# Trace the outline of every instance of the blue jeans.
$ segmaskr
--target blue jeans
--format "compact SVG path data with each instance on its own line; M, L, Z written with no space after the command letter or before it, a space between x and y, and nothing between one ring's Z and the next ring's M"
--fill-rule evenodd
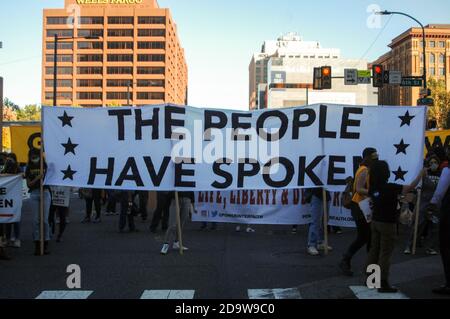
M318 245L323 243L324 239L323 222L322 223L323 211L323 200L315 196L312 196L311 207L312 222L309 226L308 239L307 247L315 247Z
M40 189L32 190L30 198L32 206L33 218L33 241L40 241ZM44 241L50 241L50 229L48 221L51 201L51 196L49 190L44 190L44 221L43 219L44 225Z

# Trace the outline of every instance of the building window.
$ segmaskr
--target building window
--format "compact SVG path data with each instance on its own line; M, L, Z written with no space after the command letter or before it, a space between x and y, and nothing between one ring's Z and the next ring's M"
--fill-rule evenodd
M439 48L445 48L445 41L439 41Z
M108 24L134 24L134 17L108 17Z
M432 52L430 55L430 63L433 64L435 63L435 56Z
M71 75L73 72L73 68L71 67L58 67L57 70L57 74L66 75ZM52 67L46 67L46 73L47 75L55 73L54 72L54 68Z
M100 92L77 92L77 99L84 100L101 100L102 98L102 93Z
M72 80L57 80L57 86L60 87L72 87ZM54 80L46 80L45 83L46 87L53 87Z
M57 62L73 62L73 56L71 55L57 55ZM54 62L54 55L52 54L47 54L46 57L46 62Z
M78 31L78 36L81 37L103 37L103 30L101 29L81 29L79 30Z
M164 62L165 60L165 55L163 54L139 54L138 57L138 61L141 62Z
M139 17L138 19L138 23L141 24L166 24L166 21L165 17Z
M59 29L57 30L47 30L47 37L53 37L56 35L59 37L73 37L73 30L69 29Z
M77 70L77 74L103 74L103 68L101 67L78 67Z
M165 49L165 42L138 42L138 49Z
M103 60L103 55L99 54L79 54L77 57L77 61L80 62L102 62Z
M439 56L439 62L440 64L444 64L445 62L445 55L441 53Z
M108 67L107 69L107 73L110 74L133 74L133 68L131 67Z
M72 93L70 92L57 92L57 98L60 99L71 100L72 98ZM45 94L45 98L46 100L50 100L53 99L53 92L46 92Z
M151 80L141 79L137 81L137 86L140 87L165 87L165 85L164 80Z
M79 24L85 25L88 24L103 24L104 22L104 21L103 17L79 17Z
M107 86L110 87L128 87L128 86L132 87L133 85L132 81L130 80L122 79L114 80L111 79L107 80Z
M436 46L436 42L434 41L430 41L429 44L430 48L435 48Z
M47 24L50 25L61 25L72 24L70 19L69 19L66 17L47 17Z
M139 29L138 32L138 36L143 37L165 37L165 30L163 29Z
M140 74L163 74L165 73L165 69L160 67L138 67L137 69L137 73Z
M134 35L134 30L132 29L109 29L108 32L108 36L111 37L133 37Z
M107 92L107 99L112 100L127 100L129 96L128 93L129 92ZM131 93L130 96L131 98Z
M165 96L164 97L164 93L160 92L137 92L137 99L142 100L164 100Z
M131 54L108 54L108 56L107 58L109 62L133 62L133 55Z
M436 71L435 67L431 67L430 70L430 74L431 76L435 76L436 75Z
M78 42L77 46L79 50L86 49L103 49L103 42L94 42L80 41L82 42Z
M78 80L77 81L77 86L80 87L103 87L102 80L86 79L80 79Z
M58 50L72 50L73 48L73 42L58 42ZM54 50L54 42L47 42L46 45L46 49L49 50Z
M133 49L133 42L108 42L108 49Z
M439 75L441 76L445 76L445 68L439 68Z

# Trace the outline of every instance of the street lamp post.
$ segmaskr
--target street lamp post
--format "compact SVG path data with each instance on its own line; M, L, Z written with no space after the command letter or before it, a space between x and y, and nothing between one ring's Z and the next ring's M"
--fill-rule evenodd
M54 56L53 85L53 106L57 106L57 64L58 44L59 40L64 40L73 39L71 40L80 39L97 39L101 38L97 36L85 37L59 37L55 32L54 39Z
M423 48L423 87L426 91L427 89L427 77L426 56L426 39L425 28L421 22L412 16L402 12L393 12L385 10L386 11L382 11L376 12L376 14L381 15L402 15L407 17L413 20L419 24L421 26L422 30L423 42L422 40Z

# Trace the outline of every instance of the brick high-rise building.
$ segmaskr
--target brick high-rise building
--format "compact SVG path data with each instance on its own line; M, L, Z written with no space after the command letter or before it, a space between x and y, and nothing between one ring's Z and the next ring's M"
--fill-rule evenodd
M156 0L65 0L65 9L44 9L43 32L42 95L42 104L52 105L53 89L54 33L60 37L57 57L58 71L57 105L64 106L77 105L91 107L110 105L138 105L168 103L183 104L187 103L187 68L184 51L180 44L176 25L171 16L169 9L160 8Z
M423 76L423 54L422 43L423 37L421 28L411 28L392 40L390 45L391 51L378 58L373 64L382 64L386 70L401 71L403 76ZM447 90L450 91L450 25L446 24L431 24L426 26L426 53L427 75L428 79L432 78L445 81ZM416 105L420 94L420 87L401 87L397 85L386 85L379 90L379 105Z

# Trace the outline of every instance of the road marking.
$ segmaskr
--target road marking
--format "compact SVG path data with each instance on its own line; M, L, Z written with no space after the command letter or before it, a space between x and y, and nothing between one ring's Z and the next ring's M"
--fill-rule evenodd
M58 291L42 291L41 294L35 299L73 299L71 300L78 299L86 299L94 292L92 291L79 291L75 290L71 291L65 291L62 290Z
M196 290L145 290L142 295L140 299L153 299L160 300L164 299L177 300L181 300L194 299L195 291Z
M400 292L387 294L378 293L377 289L370 289L364 286L350 286L350 288L358 299L409 299L407 296Z
M248 291L248 295L249 299L302 299L302 298L297 288L290 288L286 289L249 289Z

